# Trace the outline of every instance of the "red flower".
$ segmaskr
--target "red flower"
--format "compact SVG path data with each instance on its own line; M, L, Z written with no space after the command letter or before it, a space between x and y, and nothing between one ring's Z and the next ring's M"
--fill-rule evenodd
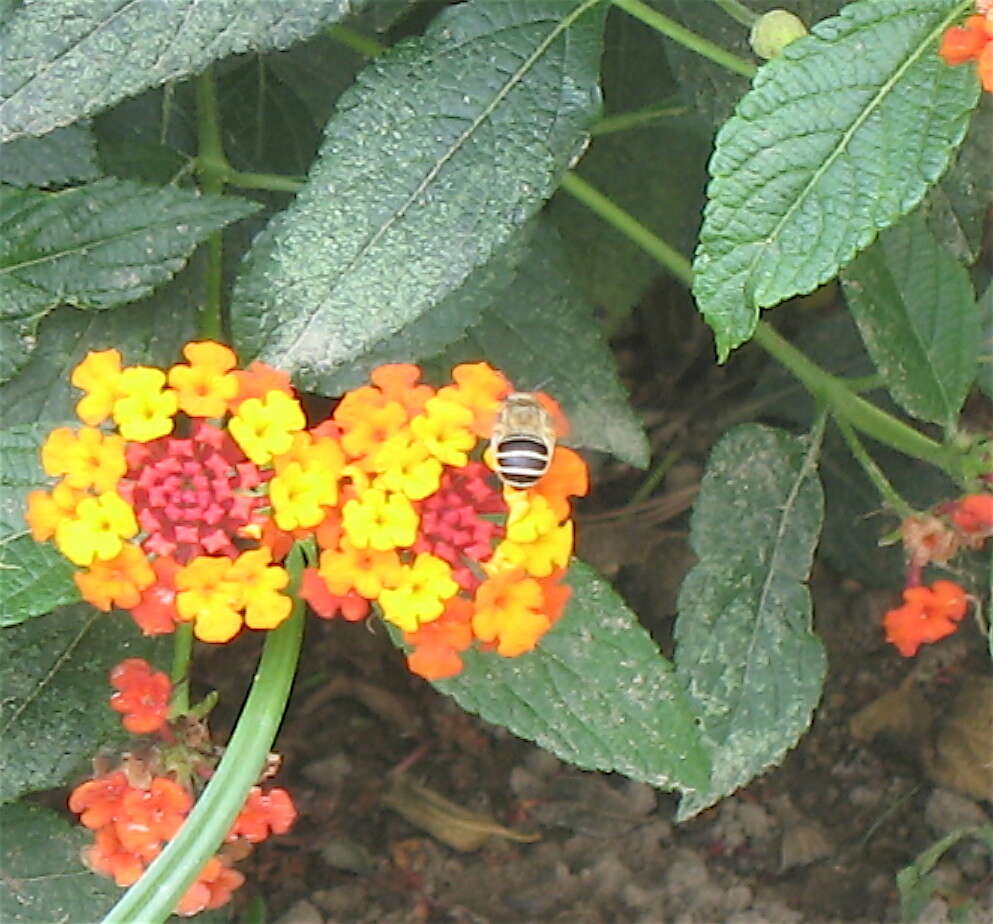
M274 788L265 793L257 786L250 790L244 806L235 820L225 840L230 842L243 838L252 843L260 843L272 834L283 834L287 832L297 817L297 811L288 792L281 788Z
M886 640L894 645L905 658L915 656L921 644L935 642L955 632L968 607L968 599L964 590L952 581L937 580L930 587L924 586L910 587L903 591L904 605L890 610L885 614L884 621Z
M949 28L942 37L939 54L946 63L952 66L956 66L975 60L981 83L986 91L993 92L993 11L968 17L963 25Z
M171 683L166 673L155 671L144 659L132 658L121 662L110 672L110 684L117 689L110 699L110 707L123 715L122 724L125 729L135 734L147 734L158 730L168 718Z
M975 494L966 496L959 501L952 512L951 517L958 529L970 535L988 537L993 535L993 494Z

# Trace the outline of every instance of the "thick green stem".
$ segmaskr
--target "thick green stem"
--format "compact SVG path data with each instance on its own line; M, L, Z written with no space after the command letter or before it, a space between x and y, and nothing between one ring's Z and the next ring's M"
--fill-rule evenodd
M335 24L326 29L328 36L358 54L368 58L373 58L384 52L388 47L352 28L339 24Z
M686 28L655 10L640 0L611 0L615 6L692 51L713 61L731 71L748 78L753 77L757 71L756 66Z
M157 924L167 918L208 859L222 842L261 772L283 716L293 680L302 639L304 604L297 598L291 617L282 626L269 632L252 688L218 768L177 835L104 919L104 924ZM300 554L291 553L290 573L298 577L302 567Z
M193 627L192 623L185 622L177 625L173 638L173 659L170 678L173 689L173 697L171 705L171 711L176 714L184 714L189 708L189 669L192 651Z
M881 469L865 448L854 429L846 420L836 416L835 421L849 449L874 485L877 492L892 509L903 518L913 514L914 510L893 487Z
M296 193L304 187L304 181L301 179L273 174L243 172L228 168L223 175L224 182L230 185L246 189L259 189L279 192Z

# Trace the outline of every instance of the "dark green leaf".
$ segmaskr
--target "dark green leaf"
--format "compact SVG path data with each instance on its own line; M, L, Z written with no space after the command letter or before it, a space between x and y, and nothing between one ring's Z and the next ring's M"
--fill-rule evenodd
M974 113L969 130L952 167L930 191L923 204L930 230L956 258L967 265L975 263L981 252L985 217L993 201L993 170L990 166L993 161L993 96L983 93L980 104Z
M610 587L587 566L576 562L568 573L573 595L560 622L542 639L534 652L512 658L476 651L464 655L465 668L456 678L436 682L435 687L454 697L461 706L583 768L618 772L659 787L691 792L707 785L708 765L693 718L673 670L636 619Z
M691 520L691 543L699 561L683 582L678 605L676 664L698 711L713 770L708 786L683 798L677 817L687 819L730 793L778 761L808 727L821 690L827 662L820 641L811 631L811 603L806 583L822 520L822 496L813 457L804 442L775 429L745 424L727 433L712 451Z
M478 359L481 355L505 372L519 390L543 389L560 401L570 422L569 444L609 452L633 465L645 468L649 459L649 447L640 422L635 415L617 375L616 362L593 315L593 309L575 285L559 234L548 222L540 222L528 256L522 261L512 285L486 310L478 324L469 331L469 343L454 347L449 358Z
M67 9L64 0L37 0L14 11L0 31L0 142L24 135L40 135L94 113L144 89L200 72L210 63L233 53L285 47L316 32L324 25L333 22L363 3L338 0L271 0L265 3L245 3L240 0L213 0L209 3L179 0L163 4L157 0L81 0Z
M35 345L35 332L42 317L61 303L89 309L105 309L142 297L179 270L197 243L214 231L257 210L257 204L233 197L201 196L171 187L153 188L122 180L110 179L54 194L0 187L0 218L6 231L0 250L0 343L0 381L6 381L24 364Z
M894 400L911 415L952 428L975 377L980 333L980 318L968 272L939 245L929 231L922 214L914 213L883 233L876 242L847 267L842 276L846 297L867 349Z
M110 694L108 671L127 656L150 659L159 644L141 635L131 618L121 613L102 614L86 604L78 604L0 632L0 801L9 801L23 794L65 784L82 771L100 747L123 739L118 715L105 705Z
M0 885L0 919L7 924L49 924L53 922L96 921L102 919L122 893L111 880L96 875L84 867L80 859L80 851L85 844L92 842L92 833L80 826L70 825L67 820L51 810L39 805L16 803L0 807L0 827L3 831L0 865L4 872Z
M486 263L475 268L458 288L448 294L413 322L382 341L370 345L368 350L352 358L348 364L321 381L330 394L340 393L363 382L374 367L384 363L417 361L436 354L464 336L468 327L478 322L483 311L494 306L498 297L504 293L514 280L520 262L527 252L537 226L537 220L532 220L519 228L503 243ZM453 365L464 357L433 364L438 366L438 381L447 380ZM479 351L473 350L471 360L479 360Z
M182 345L195 338L198 306L203 299L202 264L195 256L182 272L144 300L109 311L89 312L60 307L46 317L40 325L37 346L27 364L16 377L0 386L0 427L43 421L65 421L73 418L81 392L70 385L71 372L90 350L119 349L127 365L150 365L166 367L180 360Z
M970 68L950 68L935 54L938 37L962 12L958 0L864 0L847 5L839 16L822 22L761 69L752 88L719 134L710 167L712 178L695 266L694 292L699 308L714 331L719 359L751 336L760 308L772 306L795 294L809 292L831 277L882 230L916 206L945 170L965 131L980 88Z
M604 7L602 0L542 0L521 4L477 0L445 10L422 39L407 41L374 60L341 99L309 181L292 206L274 220L253 247L233 296L232 323L235 343L245 359L261 358L293 371L305 388L322 391L324 378L355 355L411 323L463 283L551 194L562 171L581 150L585 131L598 107L597 81Z
M50 481L41 469L39 457L40 446L47 433L58 424L39 423L0 430L0 558L0 625L9 626L51 611L54 607L79 600L79 592L72 578L74 568L52 545L36 543L30 534L25 519L27 494L33 489L49 487Z
M101 175L96 160L96 146L91 130L87 125L71 125L54 131L40 138L25 138L0 145L0 182L20 187L33 186L47 187L62 186L78 181L90 181Z
M604 89L608 118L659 108L659 102L669 99L668 114L635 128L601 134L595 126L591 146L576 168L579 175L681 252L692 252L702 211L706 159L710 151L711 127L672 95L674 88L666 69L659 62L659 35L631 17L614 15L608 19L604 58ZM591 301L611 321L624 317L662 270L657 261L571 196L561 191L551 200L549 213L562 234L577 275Z

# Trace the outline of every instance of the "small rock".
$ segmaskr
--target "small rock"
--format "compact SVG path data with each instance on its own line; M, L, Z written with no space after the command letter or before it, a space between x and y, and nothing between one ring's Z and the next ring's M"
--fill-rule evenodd
M647 784L629 780L625 788L625 794L627 798L629 810L633 813L644 815L648 814L656 808L657 802L656 790Z
M731 913L746 910L752 903L754 896L751 888L744 884L740 884L729 887L724 893L722 904L726 913Z
M944 924L949 921L949 908L947 902L943 899L939 897L934 897L922 910L915 919L915 924Z
M821 828L813 822L800 822L790 826L784 831L780 853L780 872L807 865L830 855L834 849Z
M952 791L939 788L933 791L927 802L925 809L925 821L935 834L943 836L958 828L988 823L989 819L979 804L968 798Z
M339 920L350 920L359 918L367 903L365 888L358 884L346 884L330 889L318 890L312 893L311 897L318 906Z
M760 841L768 839L772 835L775 825L775 820L761 805L752 802L740 801L738 805L738 819L747 838L751 841Z
M320 853L322 859L333 868L362 875L367 875L373 872L375 864L366 849L360 844L346 837L330 839L321 846Z
M294 903L282 916L278 918L276 924L324 924L324 919L319 910L307 900L301 899Z
M338 784L352 773L352 762L345 754L340 753L330 757L308 763L302 770L303 776L309 781L322 786L330 786Z

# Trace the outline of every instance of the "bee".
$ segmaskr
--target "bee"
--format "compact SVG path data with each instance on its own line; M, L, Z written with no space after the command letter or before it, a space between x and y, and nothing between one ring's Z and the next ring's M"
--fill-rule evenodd
M494 424L490 444L494 452L497 474L503 483L517 489L526 489L536 484L548 471L555 445L556 436L550 415L532 393L515 392L507 396Z

